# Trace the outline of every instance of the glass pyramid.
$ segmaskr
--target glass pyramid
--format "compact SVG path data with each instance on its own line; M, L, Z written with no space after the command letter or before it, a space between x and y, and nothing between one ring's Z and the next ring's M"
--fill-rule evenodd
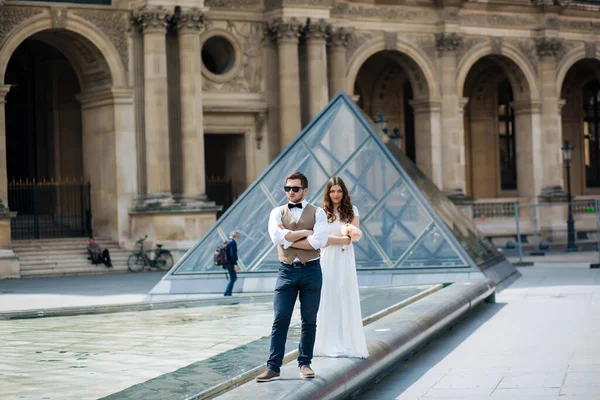
M238 248L240 270L247 272L278 270L277 252L268 235L267 226L269 213L274 207L287 203L283 189L285 177L293 171L302 171L309 179L309 201L316 205L320 204L327 179L331 176L341 176L348 186L354 203L359 209L363 239L354 245L358 269L406 269L419 273L427 269L478 269L498 283L518 272L493 246L480 235L473 224L386 136L380 137L374 124L342 91L325 108L238 199L195 246L189 250L164 279L170 276L222 272L222 267L213 265L213 252L228 236L233 229L241 232ZM499 270L493 271L493 266L503 264Z

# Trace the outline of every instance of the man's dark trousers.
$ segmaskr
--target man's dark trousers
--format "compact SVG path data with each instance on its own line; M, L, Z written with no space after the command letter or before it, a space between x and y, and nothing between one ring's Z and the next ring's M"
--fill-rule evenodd
M224 296L231 296L234 284L237 279L237 274L235 270L235 264L231 263L227 265L227 269L229 276L229 282L224 293Z
M299 348L298 366L310 365L312 360L316 331L317 313L319 308L322 283L322 274L321 267L319 263L311 266L297 268L281 265L279 271L274 294L274 320L271 337L270 356L266 366L279 374L285 351L285 345L291 318L297 297L300 297L302 326Z

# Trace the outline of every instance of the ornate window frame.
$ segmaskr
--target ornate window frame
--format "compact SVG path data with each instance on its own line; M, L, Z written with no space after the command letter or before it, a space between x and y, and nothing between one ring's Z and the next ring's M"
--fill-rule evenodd
M225 83L234 79L239 73L242 65L243 57L242 49L236 37L228 31L223 29L213 29L206 32L201 38L200 58L201 56L202 49L206 41L214 37L219 36L229 41L233 48L234 54L234 61L232 66L229 71L228 71L223 74L216 74L212 72L205 66L204 62L202 62L202 73L205 78L213 82L220 83Z

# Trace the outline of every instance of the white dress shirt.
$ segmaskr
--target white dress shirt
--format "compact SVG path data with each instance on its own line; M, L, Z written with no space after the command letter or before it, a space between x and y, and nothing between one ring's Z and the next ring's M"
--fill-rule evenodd
M315 218L315 224L313 228L313 234L306 238L309 244L315 249L321 249L327 244L328 236L328 226L326 214L320 207L317 207ZM291 231L288 229L282 229L277 226L282 224L281 211L280 207L277 207L272 210L269 218L268 229L271 240L276 245L280 245L287 249L294 243L285 240L285 236ZM302 203L303 208L293 208L290 210L295 221L297 223L305 209L308 203L305 199Z

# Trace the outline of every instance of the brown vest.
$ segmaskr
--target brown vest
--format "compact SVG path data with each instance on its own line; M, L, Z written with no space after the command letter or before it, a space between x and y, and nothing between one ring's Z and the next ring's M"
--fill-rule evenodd
M292 212L287 205L280 207L282 218L282 223L285 228L292 231L301 230L305 229L309 230L313 230L316 220L316 207L308 203L306 207L304 208L298 223L296 223ZM302 263L306 263L309 260L320 257L320 250L305 250L292 248L284 249L283 246L278 246L278 255L280 261L287 264L291 264L297 257Z

